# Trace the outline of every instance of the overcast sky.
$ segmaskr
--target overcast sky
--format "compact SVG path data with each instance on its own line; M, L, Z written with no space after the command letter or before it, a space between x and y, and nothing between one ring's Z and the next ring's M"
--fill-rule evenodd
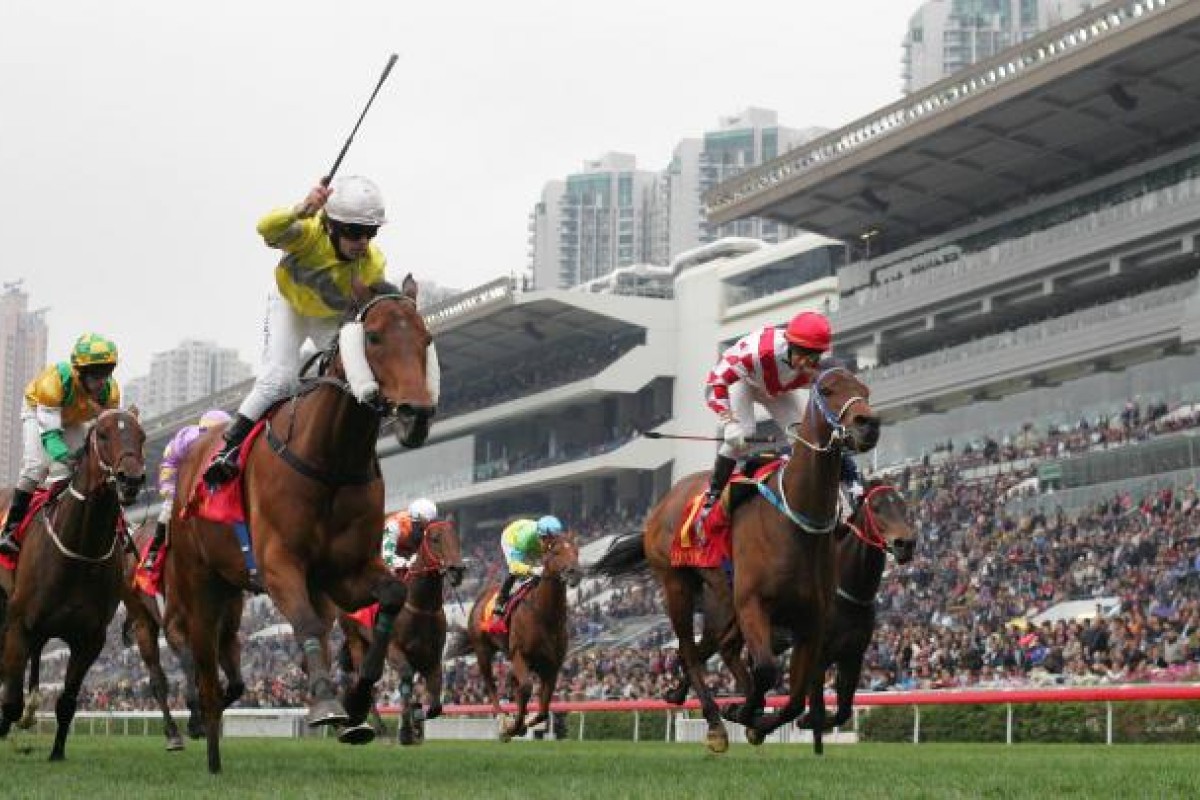
M33 307L49 306L51 361L63 358L77 333L94 329L118 340L125 380L147 372L151 355L188 338L213 339L258 365L264 301L277 257L255 236L254 223L271 207L294 203L328 169L392 51L401 57L357 136L341 172L369 175L382 186L391 222L378 237L394 279L406 273L463 289L527 268L529 213L546 181L565 176L608 150L635 154L640 169L661 170L678 140L716 127L718 118L754 106L776 109L787 127L839 127L900 97L900 43L918 0L719 0L607 0L601 3L523 0L416 3L379 0L212 0L189 4L158 0L6 0L0 7L0 215L4 243L0 279L23 279Z

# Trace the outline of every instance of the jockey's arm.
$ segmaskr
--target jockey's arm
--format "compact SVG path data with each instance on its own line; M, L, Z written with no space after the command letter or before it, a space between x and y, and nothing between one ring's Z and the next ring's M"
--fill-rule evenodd
M298 209L293 207L285 207L272 210L261 219L257 226L257 230L269 247L282 249L289 252L293 251L303 238L307 228L316 223L308 223L298 215Z
M35 415L41 434L41 441L46 452L53 461L64 461L70 456L70 450L63 435L61 408L39 405L35 409Z

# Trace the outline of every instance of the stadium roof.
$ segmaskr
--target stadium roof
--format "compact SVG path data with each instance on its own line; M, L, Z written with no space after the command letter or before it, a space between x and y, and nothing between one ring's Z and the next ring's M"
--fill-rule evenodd
M1089 177L1172 146L1200 130L1200 3L1192 0L1115 0L940 82L714 188L705 197L711 221L721 223L752 215L765 216L846 241L879 230L884 248L892 250Z
M444 372L481 367L497 361L507 361L515 354L525 353L533 359L546 347L561 347L563 341L582 334L603 340L614 334L630 331L633 327L628 320L604 312L605 307L613 311L620 305L632 306L640 303L666 301L562 291L520 292L505 278L450 299L425 311L426 320L435 336L440 366Z

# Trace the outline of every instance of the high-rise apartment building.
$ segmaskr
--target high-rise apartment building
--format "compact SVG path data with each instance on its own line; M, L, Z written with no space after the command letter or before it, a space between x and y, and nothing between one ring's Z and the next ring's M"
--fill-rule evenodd
M130 402L137 402L145 416L151 418L215 393L250 377L252 373L250 366L241 361L233 348L223 348L209 341L184 340L175 348L152 355L149 375L129 380L125 393Z
M658 177L655 173L637 169L635 156L619 153L607 153L600 158L585 163L583 171L545 184L542 196L531 217L533 276L535 286L542 288L569 287L603 276L618 267L647 262L651 256L647 214L655 196Z
M28 383L46 363L48 331L44 318L44 309L29 311L28 297L21 289L21 281L4 284L0 299L0 483L10 486L15 483L19 469L22 452L22 432L20 416L23 405L23 391Z
M822 128L795 129L779 126L775 110L748 107L740 113L720 118L717 129L705 132L701 138L685 138L676 146L671 163L662 173L667 205L667 258L653 263L665 264L680 253L727 236L749 237L775 243L795 235L796 231L773 221L754 217L720 225L709 224L704 213L701 196L713 187L824 133Z
M570 287L603 276L617 268L640 263L667 265L675 255L725 236L748 236L774 243L793 235L793 231L768 220L749 219L718 226L706 222L701 196L718 183L765 162L823 133L818 128L799 130L778 126L776 111L751 107L738 114L721 118L717 129L678 142L670 164L660 172L638 171L633 155L610 153L585 165L584 172L547 182L529 220L533 282L537 288Z
M989 58L1008 47L1026 40L1067 19L1101 4L1101 0L949 0L927 0L911 17L903 45L903 88L906 94L915 92L979 61Z

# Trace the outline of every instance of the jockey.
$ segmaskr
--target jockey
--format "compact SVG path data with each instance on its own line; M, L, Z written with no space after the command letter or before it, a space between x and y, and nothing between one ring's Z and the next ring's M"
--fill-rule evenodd
M57 471L70 467L74 452L83 446L88 425L104 410L119 407L120 388L112 375L118 363L118 347L110 340L98 334L89 333L79 337L72 350L70 360L49 365L25 387L25 406L21 414L23 431L23 457L21 469L0 541L0 553L16 556L21 546L12 536L24 520L33 494L54 467Z
M139 567L141 571L151 571L166 537L168 525L172 512L179 466L201 436L213 428L230 422L231 416L221 409L215 408L207 411L200 417L198 424L185 426L176 433L165 447L159 468L158 483L161 505L153 538Z
M338 178L331 187L317 184L297 206L273 210L259 221L257 229L267 245L285 253L275 270L276 286L268 298L263 365L252 390L239 407L235 419L225 433L225 445L203 477L210 484L224 483L238 474L237 451L258 420L273 404L295 391L300 364L300 348L307 336L322 347L338 333L343 315L366 290L384 283L385 256L371 241L386 221L382 194L374 182L358 175Z
M805 402L792 392L810 385L818 373L822 356L831 349L832 337L830 325L825 315L807 310L796 315L784 329L767 326L742 338L726 350L706 378L707 405L719 416L724 440L718 451L698 523L702 521L715 504L733 472L738 459L748 452L746 439L754 434L756 426L754 408L755 402L765 407L778 427L786 434L788 426L802 420ZM842 480L849 485L852 500L862 495L861 477L853 458L843 453Z
M536 521L529 519L519 519L510 523L502 532L501 545L509 573L499 590L487 631L496 634L506 634L508 630L504 619L512 590L518 578L533 576L540 577L543 573L543 566L539 563L543 552L543 541L562 535L564 529L562 523L556 516L546 515Z
M381 557L387 567L394 571L406 568L420 547L426 528L439 517L435 502L423 497L415 500L404 510L391 513L385 520L381 549Z

